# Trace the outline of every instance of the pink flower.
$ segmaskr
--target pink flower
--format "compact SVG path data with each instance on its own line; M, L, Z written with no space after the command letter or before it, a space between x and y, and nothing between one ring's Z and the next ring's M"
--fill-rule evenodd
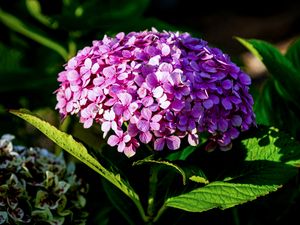
M104 112L103 117L103 121L101 127L102 132L103 130L103 138L105 138L107 134L111 129L115 131L118 129L117 123L116 120L115 122L116 118L114 111L112 110L108 111L108 110Z
M154 29L152 31L132 32L128 34L120 33L113 37L104 36L102 40L93 41L92 46L84 48L66 64L65 70L59 73L58 79L60 86L56 92L57 102L56 108L64 116L78 114L86 129L96 123L100 124L104 139L109 133L108 144L112 146L118 145L118 151L122 152L129 157L133 156L141 143L152 145L155 151L167 148L173 150L180 148L181 140L186 137L190 145L197 145L202 132L210 133L210 146L218 146L224 150L230 149L232 140L238 137L240 132L248 129L255 124L255 116L252 109L253 100L249 92L250 78L231 62L228 56L216 48L210 48L205 41L191 37L188 33L170 32L159 32Z
M138 108L138 104L136 102L132 102L132 97L130 94L126 93L121 93L117 95L120 102L115 103L113 108L116 115L120 116L122 115L125 121L128 121L133 114L136 110Z
M125 133L121 130L117 130L115 131L116 135L111 135L108 139L108 143L110 146L114 146L118 145L117 149L118 149L119 152L123 152L126 146L126 142L127 144L131 139L131 137L127 134L129 133Z

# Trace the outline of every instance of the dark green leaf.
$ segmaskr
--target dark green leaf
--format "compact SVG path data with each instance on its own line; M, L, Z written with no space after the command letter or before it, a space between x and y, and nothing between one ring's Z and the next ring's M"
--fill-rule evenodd
M272 96L274 83L269 80L264 84L263 83L262 88L259 89L254 92L252 92L252 95L254 99L254 104L253 109L255 113L256 117L256 122L259 124L267 125L271 125L273 120L274 115L273 112L273 100Z
M197 146L189 146L187 147L182 150L177 151L173 153L171 153L166 157L167 159L172 161L175 160L186 160L189 156L191 154L197 149Z
M294 67L300 71L300 39L299 39L295 41L288 49L285 56L293 63Z
M291 101L297 101L300 93L299 89L300 85L300 74L290 61L285 57L274 47L270 44L266 42L259 40L252 39L248 40L237 38L246 48L263 62L273 77L277 82L277 86L280 87L279 92L284 99Z
M146 163L155 164L168 167L169 168L175 169L175 171L179 173L182 177L183 183L185 186L186 182L186 175L183 169L181 168L177 165L173 163L166 161L162 161L150 159L145 158L147 159L140 160L133 163L133 165L141 165Z
M32 216L39 220L44 221L51 221L53 218L53 216L49 208L48 207L43 210L36 210L32 211Z

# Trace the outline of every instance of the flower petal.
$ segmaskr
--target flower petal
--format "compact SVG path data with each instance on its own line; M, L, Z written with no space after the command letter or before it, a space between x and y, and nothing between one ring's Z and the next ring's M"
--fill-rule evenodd
M116 70L115 66L110 66L105 68L104 67L103 71L102 71L104 76L107 77L111 77L115 75L116 74Z
M180 142L181 142L179 137L175 136L170 136L166 138L166 141L167 145L170 150L175 150L179 148L180 146Z
M153 97L157 98L161 98L164 92L163 88L160 86L156 87L153 91Z
M152 59L151 57L148 63L150 65L155 66L159 65L160 57L159 55L155 55L157 56L153 56Z
M193 146L197 146L199 143L199 138L197 134L193 134L189 133L188 136L188 143Z
M152 111L148 108L143 108L141 112L141 116L148 121L150 121L150 120L152 116Z
M124 106L127 105L129 105L130 104L132 100L132 96L128 93L121 93L117 95L119 99Z
M149 121L147 121L142 119L137 122L137 127L140 131L145 132L147 132L149 130L150 126L150 125Z
M120 141L119 137L115 135L112 135L108 138L107 142L111 147L112 145L112 147L117 145Z
M222 102L223 107L227 110L231 110L232 108L232 104L228 98L223 98L221 102Z
M208 99L203 102L203 106L207 109L209 109L213 107L213 105L214 105L212 100L210 99Z
M152 135L148 130L147 132L141 133L139 136L140 141L145 144L147 144L151 141L152 137Z
M159 151L164 149L165 142L165 138L159 138L155 140L154 143L154 149Z
M103 122L101 126L101 130L106 133L111 129L111 122L107 121Z

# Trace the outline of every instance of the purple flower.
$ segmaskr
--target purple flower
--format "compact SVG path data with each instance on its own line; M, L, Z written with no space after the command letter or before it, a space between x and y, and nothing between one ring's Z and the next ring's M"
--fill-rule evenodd
M65 65L65 70L59 73L58 79L60 86L56 92L58 102L56 107L63 116L77 114L86 129L96 123L101 124L101 129L104 137L108 136L108 144L112 146L118 146L118 151L123 152L129 157L133 156L141 143L153 145L154 150L162 150L166 148L173 150L180 148L181 138L187 138L190 145L197 145L202 132L210 132L209 143L206 149L211 150L219 146L223 150L231 149L232 140L238 137L240 132L247 130L255 123L255 116L253 112L253 99L249 93L250 77L231 62L229 56L223 53L218 48L210 48L205 41L192 37L187 33L159 32L154 29L152 31L132 32L128 34L120 33L111 38L106 36L101 40L93 41L92 47L86 47L82 50Z

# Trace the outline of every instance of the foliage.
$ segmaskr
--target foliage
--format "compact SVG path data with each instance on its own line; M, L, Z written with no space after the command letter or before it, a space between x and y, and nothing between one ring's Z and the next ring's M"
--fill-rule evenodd
M128 195L128 185L120 185L122 181L115 183L115 176L109 176L110 172L105 172L96 171L130 197L138 208L141 216L145 223L154 222L158 221L163 212L170 207L176 208L191 212L202 212L214 208L226 209L255 199L265 195L278 189L290 179L296 175L297 171L295 166L299 165L300 152L298 150L300 146L296 141L274 128L262 127L258 129L254 129L237 142L234 150L235 154L239 153L239 157L230 160L235 160L235 166L230 168L217 167L213 162L214 158L207 155L202 156L202 160L192 163L198 170L203 170L202 175L208 182L201 182L196 185L192 182L188 184L183 183L174 190L172 190L172 181L168 180L159 180L158 176L161 171L160 166L164 166L168 173L178 172L182 175L184 180L186 176L193 176L196 174L184 172L189 168L182 166L176 165L172 162L167 162L165 156L155 159L144 159L133 164L140 164L142 163L153 164L150 177L149 184L150 195L148 201L148 208L146 213L142 207L142 202L143 196L133 198L132 195ZM90 167L95 170L95 166L85 161L88 155L87 150L80 150L80 157L78 157L78 150L83 147L69 136L63 133L27 111L22 110L20 111L12 111L12 113L22 118L36 127L54 141ZM159 190L165 193L164 201L159 203L155 201L156 197L157 186L159 182L163 182L165 187L170 187L165 190ZM190 165L189 159L197 152L193 152L184 162ZM120 209L125 218L130 218L123 209ZM207 166L204 160L211 161L209 165L214 167ZM123 202L115 196L113 201ZM215 174L207 175L206 171L210 173L213 171ZM93 157L88 161L93 161L97 162ZM127 179L126 183L133 183ZM131 193L137 193L133 189ZM125 169L119 168L120 172ZM82 147L74 147L78 145Z
M252 39L248 40L240 38L237 38L241 44L242 44L255 56L264 63L270 75L259 89L255 91L254 97L255 101L254 110L256 114L258 123L269 125L273 125L283 129L290 133L295 137L300 138L300 121L299 117L300 109L300 105L298 100L300 95L299 87L300 85L300 69L299 65L300 59L300 39L296 40L293 44L290 45L287 51L284 55L276 48L269 43L259 40Z

